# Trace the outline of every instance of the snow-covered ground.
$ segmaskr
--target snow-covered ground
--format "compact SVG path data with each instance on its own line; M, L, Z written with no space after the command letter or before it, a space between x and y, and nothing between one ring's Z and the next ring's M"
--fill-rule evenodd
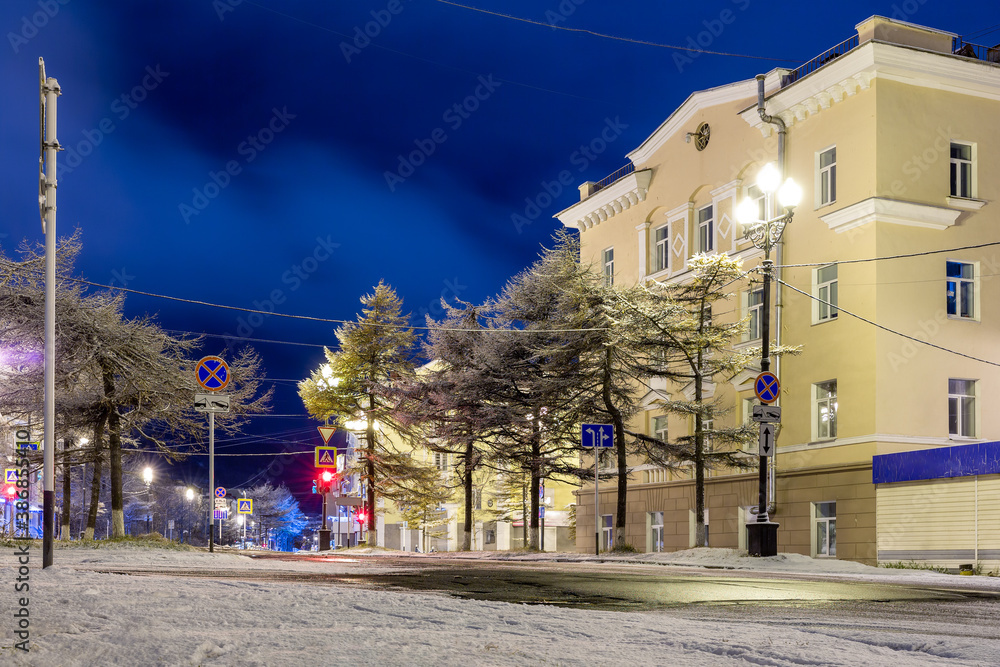
M0 576L6 580L0 625L0 663L15 665L627 665L681 664L687 667L702 665L1000 665L1000 603L985 601L916 604L924 615L900 612L904 607L871 605L787 608L744 606L684 608L653 612L614 612L457 599L442 595L373 590L348 585L99 573L100 569L220 570L341 573L356 572L379 553L339 552L356 560L300 563L248 558L237 554L122 548L56 550L54 566L42 571L40 552L31 550L29 593L14 593L17 565L12 549L1 560ZM760 571L763 575L814 576L916 584L944 588L973 587L1000 591L1000 579L872 568L852 563L783 555L770 559L749 559L729 550L700 549L670 554L613 558L619 560L670 562L683 567L737 568ZM14 649L18 597L29 597L30 627L29 654ZM547 560L555 567L579 567L567 561L595 561L595 556L470 554L461 557ZM414 566L431 559L455 558L460 554L412 555Z

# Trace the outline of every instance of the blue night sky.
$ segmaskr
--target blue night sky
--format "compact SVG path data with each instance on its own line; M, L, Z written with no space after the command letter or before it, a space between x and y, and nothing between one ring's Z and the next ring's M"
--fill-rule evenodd
M59 102L59 231L83 230L84 253L77 270L90 281L190 299L325 318L353 319L359 309L358 298L381 279L395 287L418 325L443 297L479 302L499 292L506 280L532 262L559 223L551 216L578 200L577 184L609 175L692 92L798 64L854 35L856 24L875 13L951 31L983 45L1000 42L1000 5L932 0L780 4L746 0L715 0L697 3L579 0L467 0L473 6L542 23L534 25L433 0L366 0L331 2L223 0L171 1L5 0L0 8L0 115L0 243L9 255L20 240L42 241L37 203L38 113L37 58L64 90ZM334 346L333 325L233 312L130 294L127 314L154 313L166 329ZM308 418L268 417L254 420L251 443L228 452L311 449L320 439ZM321 347L255 342L273 379L301 379L322 361ZM259 458L216 462L221 484L243 484L270 460ZM286 481L302 500L309 500L310 464L301 456L272 481ZM694 47L755 58L688 52L550 28L549 23L660 44ZM277 382L275 413L305 415L292 382ZM204 352L220 353L226 341L209 337ZM573 175L569 186L557 183L563 170Z

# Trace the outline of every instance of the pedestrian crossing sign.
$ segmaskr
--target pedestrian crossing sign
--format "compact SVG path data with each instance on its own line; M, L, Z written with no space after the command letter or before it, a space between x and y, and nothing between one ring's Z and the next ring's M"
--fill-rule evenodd
M237 514L253 514L252 505L252 499L246 498L239 498L237 501Z
M18 480L18 469L14 468L5 468L5 483L16 483Z
M318 446L315 451L315 466L319 468L337 468L336 460L337 456L336 447L328 446Z

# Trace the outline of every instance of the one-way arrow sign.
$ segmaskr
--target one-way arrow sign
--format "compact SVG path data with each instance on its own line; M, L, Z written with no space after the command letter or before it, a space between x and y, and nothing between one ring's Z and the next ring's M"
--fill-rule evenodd
M771 423L760 423L759 450L759 456L764 457L770 457L774 455L775 447L775 424Z

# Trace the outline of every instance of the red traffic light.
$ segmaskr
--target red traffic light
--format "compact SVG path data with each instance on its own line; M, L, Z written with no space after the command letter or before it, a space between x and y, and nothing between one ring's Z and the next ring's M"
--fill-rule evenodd
M17 490L15 486L11 485L6 488L6 493L9 498L13 499L17 494Z
M356 521L360 524L364 524L367 519L367 514L366 510L359 510L356 514Z
M333 480L334 474L328 470L324 470L321 475L323 482L329 483Z

